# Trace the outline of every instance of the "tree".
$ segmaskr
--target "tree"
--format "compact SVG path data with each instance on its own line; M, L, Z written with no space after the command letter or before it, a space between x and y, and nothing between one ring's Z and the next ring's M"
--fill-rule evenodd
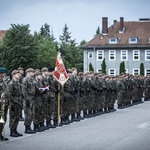
M35 68L39 66L38 62L37 61L37 49L38 49L34 40L33 36L30 34L29 25L23 25L15 24L11 24L11 28L6 32L6 34L3 39L2 43L1 60L1 64L8 69L8 73L9 73L13 70L18 68L20 66L24 68L25 69L31 67Z
M89 65L89 71L94 71L94 69L91 63Z
M142 62L140 65L140 75L143 75L144 77L144 64Z
M96 35L95 36L100 34L100 30L99 25L96 31Z
M68 31L68 27L66 23L63 29L63 33L60 37L60 41L63 43L68 44L70 42L71 36L71 32Z
M46 37L48 37L51 41L55 41L55 37L54 36L53 31L54 30L50 29L50 24L49 26L46 22L45 24L41 26L40 31L41 36Z
M123 72L125 75L125 65L124 61L120 63L120 76Z
M78 47L75 39L71 39L71 32L69 32L69 29L67 25L65 23L65 27L63 28L63 32L61 36L60 37L60 42L61 40L60 47L60 52L62 53L62 57L64 61L64 63L66 67L67 68L71 68L76 67L78 71L83 71L83 52L80 47L79 45Z
M103 74L106 74L106 67L105 58L104 58L101 65L101 69Z

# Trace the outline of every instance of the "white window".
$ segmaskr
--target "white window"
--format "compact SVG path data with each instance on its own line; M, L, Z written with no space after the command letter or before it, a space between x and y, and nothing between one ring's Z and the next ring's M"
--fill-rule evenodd
M88 59L93 59L93 52L88 52Z
M125 73L128 73L128 69L125 69Z
M97 73L102 73L102 70L101 69L97 69Z
M128 51L126 50L121 50L121 60L128 60Z
M135 38L129 38L129 43L138 43L138 38L137 37Z
M98 50L97 53L97 60L101 60L102 61L104 57L104 51L102 50Z
M150 50L145 50L145 60L150 60Z
M116 74L116 69L109 69L109 75L111 76L115 76Z
M139 75L140 71L139 69L133 69L133 75Z
M109 44L117 44L118 42L118 38L109 38L108 41Z
M150 67L149 69L145 69L145 75L150 75Z
M116 51L114 50L109 50L109 60L116 60Z
M140 60L140 50L133 50L133 60Z

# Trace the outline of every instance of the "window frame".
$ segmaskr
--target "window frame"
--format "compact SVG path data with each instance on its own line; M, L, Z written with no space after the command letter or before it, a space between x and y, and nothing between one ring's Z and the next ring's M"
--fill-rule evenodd
M139 75L140 73L140 69L136 68L133 68L133 70L132 74L135 75ZM138 74L135 74L135 70L138 70Z
M93 52L88 52L88 60L89 59L93 59ZM92 54L92 58L89 57L90 55L91 54Z
M104 57L104 50L98 50L97 51L97 61L103 61ZM102 55L102 59L99 59L98 57L100 56L98 55L100 51L103 53L101 53Z
M116 59L116 50L109 50L109 61L115 61ZM114 51L114 59L110 59L111 55L110 52L113 51Z
M115 68L112 68L108 69L109 76L116 76L116 69ZM109 73L113 70L114 72L114 74L113 75Z
M108 43L111 44L117 44L118 42L118 38L114 37L112 37L108 39ZM113 40L115 41L112 41Z
M138 37L133 37L129 38L129 43L133 44L138 43ZM135 39L135 41L132 41L132 39Z
M150 50L145 50L145 61L150 61L150 59L147 59L147 51L149 51L150 52ZM150 58L150 53L149 55Z
M140 55L140 50L133 50L133 60L136 61L140 61ZM139 58L137 59L134 58L135 54L135 51L138 51L138 56Z
M121 60L124 61L128 61L128 50L121 50ZM123 59L123 51L126 51L126 59Z
M150 75L150 68L146 68L145 71L145 76L148 75ZM147 70L149 70L149 74L147 74Z

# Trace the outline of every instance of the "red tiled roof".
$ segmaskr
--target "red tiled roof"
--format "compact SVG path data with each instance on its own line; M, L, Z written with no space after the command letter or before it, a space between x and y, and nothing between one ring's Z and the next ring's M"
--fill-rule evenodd
M1 41L4 36L6 32L5 30L0 30L0 39Z
M149 45L150 47L150 43L148 42L150 37L150 22L139 22L141 21L136 22L132 21L133 22L124 22L124 26L125 28L123 33L119 33L120 26L120 22L116 22L111 26L108 29L108 35L103 35L103 38L100 38L100 35L95 36L92 40L85 44L83 47L89 47L93 46L104 47L110 47L110 46L114 47L129 46L129 47L136 46L140 46L144 45L147 46ZM139 42L135 44L132 44L128 43L128 41L130 37L137 37L139 38ZM115 44L110 44L108 43L108 39L112 37L114 37L119 39L119 43Z

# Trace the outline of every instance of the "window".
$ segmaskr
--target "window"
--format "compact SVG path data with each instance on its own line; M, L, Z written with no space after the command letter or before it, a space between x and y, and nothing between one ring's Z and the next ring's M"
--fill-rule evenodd
M117 44L118 42L118 38L109 38L108 41L109 44Z
M102 70L101 69L97 69L97 73L102 73Z
M150 50L145 50L145 60L150 60Z
M102 50L98 50L97 53L97 60L103 60L104 56L104 51Z
M140 50L133 50L133 60L140 60Z
M129 38L129 43L138 43L138 38L137 37L135 38Z
M121 60L128 60L128 51L126 50L121 50Z
M150 69L145 69L145 75L150 75Z
M109 50L109 60L116 60L116 51L114 50Z
M139 75L139 69L133 69L133 75Z
M88 59L93 59L93 52L88 52Z
M125 73L127 74L128 73L128 69L125 69Z
M109 69L109 75L111 76L115 76L116 74L116 69Z

